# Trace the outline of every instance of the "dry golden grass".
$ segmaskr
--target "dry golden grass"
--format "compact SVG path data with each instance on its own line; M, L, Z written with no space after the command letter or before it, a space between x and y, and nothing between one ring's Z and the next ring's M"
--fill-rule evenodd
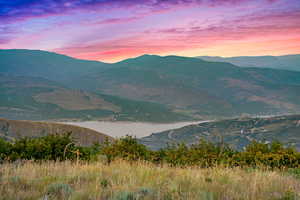
M232 200L236 199L239 200L298 199L300 192L300 180L293 177L282 172L276 171L248 170L237 168L232 169L220 167L204 169L192 168L171 168L166 166L160 167L140 162L131 164L124 161L117 161L108 166L100 162L87 164L83 163L78 165L68 162L45 162L40 164L32 162L27 162L20 164L6 164L0 165L0 199L5 200L16 199L20 200L31 199L102 199L117 199L121 200L142 199L192 199L207 200L217 199Z

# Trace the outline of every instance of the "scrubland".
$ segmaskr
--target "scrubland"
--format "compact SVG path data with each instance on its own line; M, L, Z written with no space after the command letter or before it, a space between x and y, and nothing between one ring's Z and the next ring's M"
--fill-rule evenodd
M29 161L0 164L0 199L5 200L16 199L20 200L31 199L94 199L100 200L113 199L117 200L152 199L189 199L210 200L214 199L239 200L269 200L286 200L299 199L300 195L300 187L299 170L293 168L293 171L285 170L269 170L237 167L233 168L229 168L220 166L207 168L189 167L170 167L166 165L157 165L140 161L134 162L116 160L109 164L100 161L94 162L81 162L79 163L67 161L61 162L47 161L37 162Z

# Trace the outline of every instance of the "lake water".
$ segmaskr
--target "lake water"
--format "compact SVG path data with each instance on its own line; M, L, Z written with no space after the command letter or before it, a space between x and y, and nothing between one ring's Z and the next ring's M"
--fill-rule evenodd
M119 137L127 135L131 135L135 136L139 138L150 135L153 133L161 132L167 130L173 129L180 128L184 126L195 124L198 124L205 121L191 122L187 122L165 123L158 123L136 122L120 122L98 121L87 121L85 122L65 122L65 124L69 124L83 127L95 130L113 137Z

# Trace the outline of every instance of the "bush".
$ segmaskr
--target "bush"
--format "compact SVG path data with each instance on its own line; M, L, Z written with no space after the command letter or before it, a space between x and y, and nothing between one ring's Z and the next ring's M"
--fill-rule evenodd
M60 135L59 134L49 135L43 137L37 138L23 138L18 140L13 144L12 149L14 155L13 159L40 160L65 160L66 158L70 159L74 158L75 155L69 151L64 154L65 149L68 144L69 146L68 150L75 150L75 145L72 141L71 135L71 133Z
M197 144L188 146L183 143L170 146L164 149L157 151L152 151L148 149L143 145L139 144L135 138L127 136L112 143L108 142L103 145L101 149L101 153L106 156L108 163L117 158L131 161L142 160L158 164L166 163L172 166L179 166L181 167L188 166L211 167L219 165L224 165L230 167L234 167L238 166L245 167L251 167L255 168L260 166L274 169L275 168L296 168L300 166L300 153L293 148L289 147L284 147L280 142L274 142L270 144L267 144L254 141L246 147L245 151L239 152L232 149L224 144L215 144L202 140Z
M168 147L165 152L166 156L165 161L173 166L188 166L195 165L203 167L210 167L214 166L218 164L227 164L229 158L236 154L236 151L233 150L225 145L219 144L221 145L216 145L212 143L202 140L200 142L189 147L184 144L180 144Z
M49 160L62 161L67 159L70 160L74 160L78 158L76 152L79 151L79 159L84 160L89 160L94 159L95 156L99 154L100 149L100 145L96 144L90 147L76 146L71 136L71 132L66 134L58 134L48 135L43 137L37 138L22 138L14 142L16 143L9 143L5 141L0 139L0 160L10 160L12 161L21 159L22 160Z
M8 142L7 143L4 139L0 138L0 162L4 161L4 160L8 159L8 157L11 153L12 148L12 144Z
M280 143L276 141L271 143L272 144L268 144L260 143L255 141L247 146L245 151L241 152L234 157L236 164L243 166L253 166L251 167L266 166L272 168L296 168L300 166L300 153L293 148L289 147L285 147Z
M289 174L299 179L300 179L300 168L293 168L288 170L288 174Z
M122 191L123 192L119 192L114 199L117 200L136 200L139 198L137 198L135 193L134 192Z
M47 189L47 193L46 195L52 199L67 199L72 195L73 191L73 189L68 184L58 183L54 183L50 185L49 185Z
M73 141L70 133L59 135L58 134L45 136L40 138L23 138L18 140L13 143L9 143L0 138L0 161L8 160L12 161L20 159L31 160L53 160L57 161L70 160L83 160L87 161L96 160L100 154L106 157L108 163L116 159L122 159L132 162L140 160L150 162L157 164L167 164L171 166L175 166L184 167L188 166L211 167L219 165L224 165L230 167L238 166L255 168L260 167L267 167L272 169L277 168L281 169L286 168L299 168L300 164L300 153L291 147L286 147L277 141L270 144L261 143L255 141L248 145L244 151L239 152L234 150L223 144L215 144L202 140L199 143L188 146L183 143L170 146L164 149L157 151L152 151L148 149L143 145L138 142L136 138L128 136L112 141L106 141L103 145L96 144L89 147L78 146Z
M106 141L103 145L101 149L101 153L106 156L108 164L112 161L117 158L123 159L128 161L147 160L148 160L150 156L150 152L144 145L140 144L139 144L137 140L131 136L127 136L117 140L116 140L112 142Z

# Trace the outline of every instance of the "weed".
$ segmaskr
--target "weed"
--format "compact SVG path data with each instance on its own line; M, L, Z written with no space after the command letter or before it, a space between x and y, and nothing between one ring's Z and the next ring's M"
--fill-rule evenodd
M73 190L70 185L62 183L54 183L50 185L49 185L47 189L47 196L51 197L49 198L60 199L67 199L72 195L73 191Z

